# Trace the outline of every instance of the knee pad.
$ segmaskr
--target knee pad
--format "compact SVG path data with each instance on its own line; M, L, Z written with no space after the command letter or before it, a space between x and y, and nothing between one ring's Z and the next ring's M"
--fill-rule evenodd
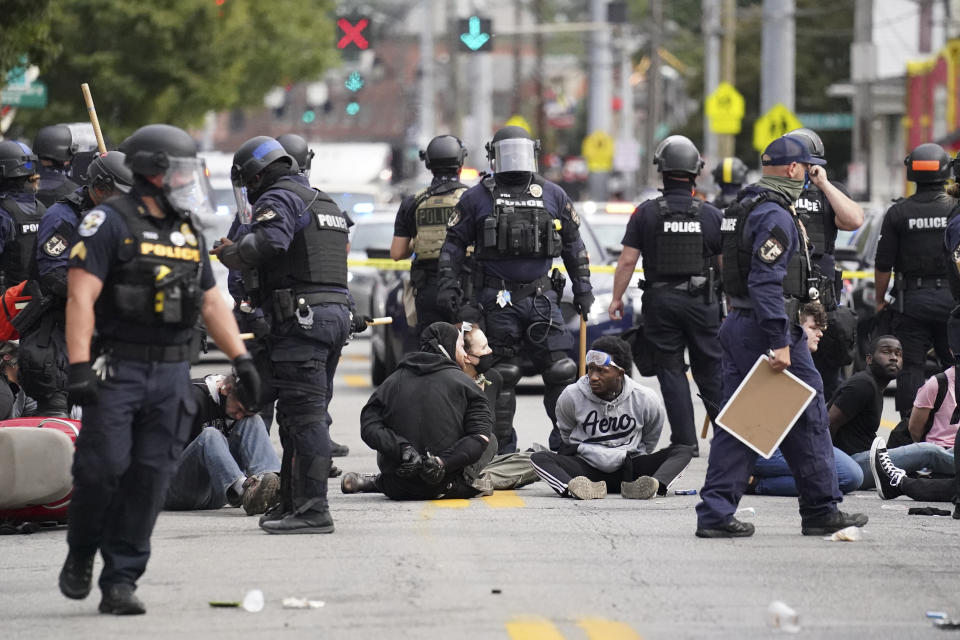
M518 365L508 362L500 362L493 367L501 376L503 380L503 389L513 389L521 378L521 371Z
M565 357L560 360L554 362L547 367L541 374L546 385L562 385L566 386L575 382L577 378L577 365L570 357Z

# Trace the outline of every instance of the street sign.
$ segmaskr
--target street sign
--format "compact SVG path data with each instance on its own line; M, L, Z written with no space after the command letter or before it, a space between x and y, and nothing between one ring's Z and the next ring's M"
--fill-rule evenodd
M633 138L618 138L615 143L615 149L613 161L613 168L618 171L623 172L632 172L637 171L640 167L640 146L638 141Z
M761 153L770 142L794 129L801 128L803 125L787 107L781 103L777 103L754 123L753 147Z
M582 147L582 154L586 160L589 172L609 172L613 168L614 148L614 142L611 136L604 131L594 131L583 140Z
M369 42L362 32L369 24L369 20L363 17L353 20L341 16L337 21L337 25L343 35L337 42L337 48L342 50L352 44L363 51L369 48Z
M730 84L726 82L721 82L705 101L705 112L710 121L710 128L713 133L724 135L736 135L740 133L742 120L745 112L745 104L743 96Z
M466 19L460 19L458 22L459 34L459 40L463 50L474 52L477 51L488 51L492 48L491 44L492 22L489 18L474 15Z
M532 135L532 128L528 121L521 115L517 114L513 114L504 124L504 126L517 126L522 128L527 131L527 133Z
M47 103L47 87L45 83L41 82L34 82L30 84L15 84L7 85L0 93L0 104L21 108L30 108L41 109L46 107Z
M849 130L853 128L854 114L838 112L836 113L800 113L796 114L798 119L803 123L803 126L819 131L830 130Z

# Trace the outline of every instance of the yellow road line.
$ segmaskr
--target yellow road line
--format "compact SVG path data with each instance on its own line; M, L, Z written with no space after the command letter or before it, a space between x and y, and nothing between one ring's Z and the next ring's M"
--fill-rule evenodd
M469 507L470 501L467 499L444 499L442 500L434 500L430 501L431 505L438 508L461 509Z
M510 621L506 625L507 632L512 640L564 640L564 636L559 631L550 621L542 618L528 618L526 619L518 619Z
M585 631L589 640L642 640L642 637L634 631L631 627L624 623L600 618L585 618L577 620L577 624Z
M343 354L340 359L344 360L358 362L369 362L369 356L361 354Z
M489 507L497 509L504 508L516 508L525 506L525 501L512 490L505 490L501 491L497 491L492 495L481 498Z
M351 387L364 388L372 386L370 380L367 376L361 375L348 375L343 375L343 379L346 384Z
M893 429L896 425L897 423L890 420L885 419L881 419L880 422L880 426L887 429Z

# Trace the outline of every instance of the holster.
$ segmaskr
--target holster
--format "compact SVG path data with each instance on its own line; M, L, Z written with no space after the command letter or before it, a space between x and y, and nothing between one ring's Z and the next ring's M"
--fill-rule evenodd
M274 320L278 322L282 322L293 318L296 312L296 305L294 291L291 289L278 289L273 291L273 312Z
M558 268L554 268L551 273L550 277L552 289L556 292L558 301L562 298L566 283L566 278Z
M800 309L802 305L801 301L796 298L786 298L784 305L786 315L790 323L799 325L801 324L800 317Z
M905 295L906 288L903 275L899 273L894 273L894 285L892 293L895 297L895 307L897 312L904 313ZM876 292L876 295L885 295L885 292Z

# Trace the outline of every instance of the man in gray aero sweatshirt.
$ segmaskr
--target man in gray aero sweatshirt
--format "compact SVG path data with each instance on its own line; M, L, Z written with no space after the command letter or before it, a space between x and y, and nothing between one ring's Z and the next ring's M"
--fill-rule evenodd
M633 365L630 346L621 339L613 336L603 336L595 341L587 355L587 374L562 391L557 406L557 423L563 443L557 453L541 451L532 454L531 461L537 474L561 496L585 500L605 497L608 492L619 493L625 498L648 499L658 494L665 495L668 487L684 470L693 457L693 448L686 445L673 445L653 453L663 425L665 410L661 399L654 391L637 383L628 375Z

